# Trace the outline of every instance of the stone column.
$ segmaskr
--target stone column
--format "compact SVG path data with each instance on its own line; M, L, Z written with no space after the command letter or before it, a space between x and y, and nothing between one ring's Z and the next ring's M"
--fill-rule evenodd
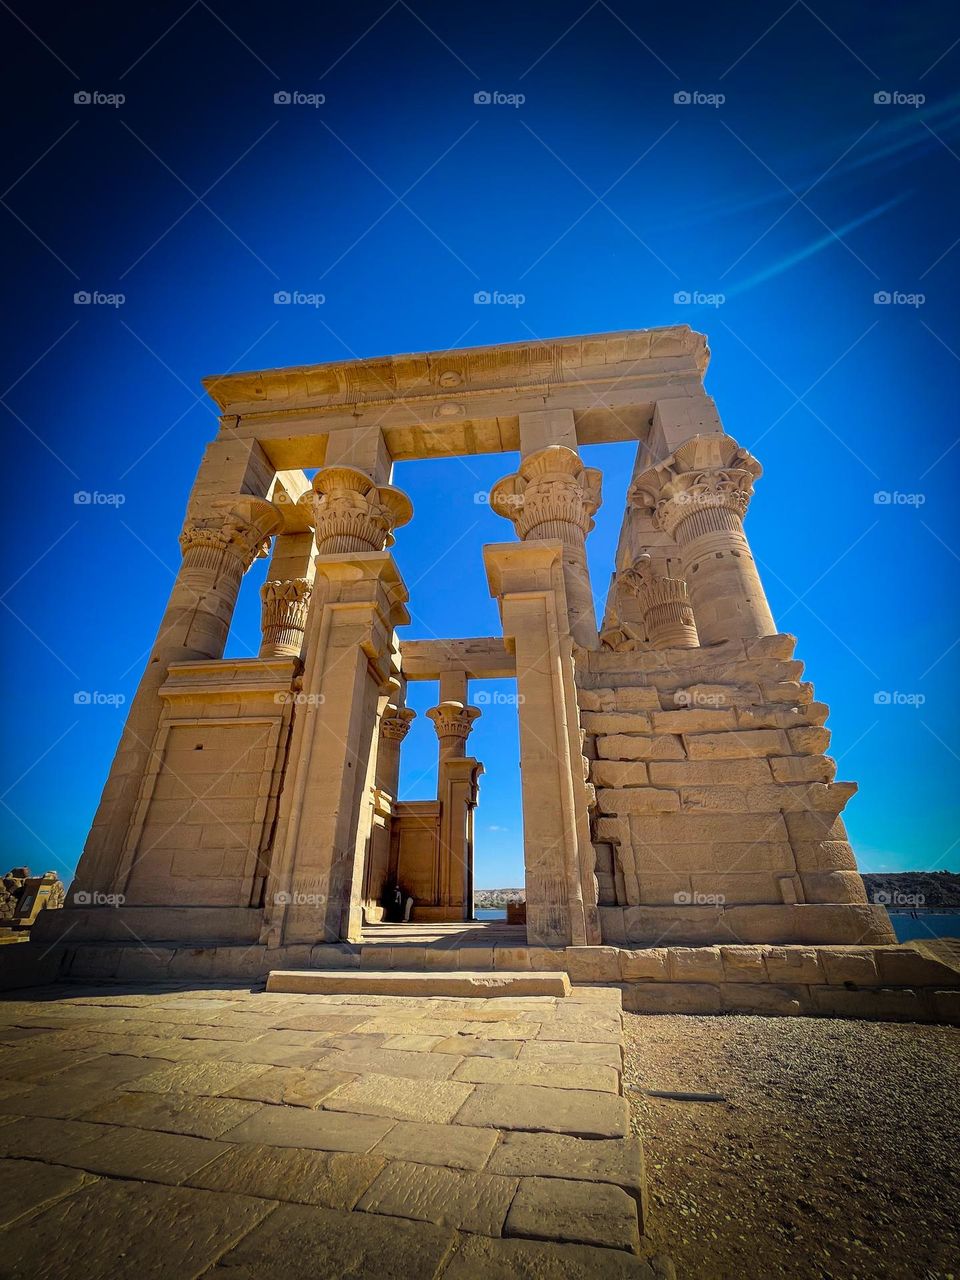
M491 593L499 600L504 639L516 657L528 943L541 946L596 945L600 942L594 851L590 838L589 795L584 778L571 639L565 598L562 548L555 542L486 545L484 559Z
M682 579L669 577L656 571L650 554L642 554L635 561L632 567L620 575L622 585L637 598L648 643L654 648L696 648L700 644L692 606L689 600L687 585Z
M375 920L380 918L380 901L389 870L394 808L398 792L400 765L400 748L417 713L394 702L388 702L384 708L379 721L379 739L375 765L373 792L373 821L364 880L364 896L368 912Z
M743 528L743 519L752 494L754 481L761 473L760 464L731 437L719 434L693 437L675 450L669 458L648 468L633 482L629 498L653 511L654 524L674 538L680 550L684 578L688 586L701 645L709 645L732 639L751 639L777 632Z
M437 796L441 806L437 877L438 906L466 910L472 882L472 811L476 804L477 794L476 779L482 768L475 759L466 756L466 742L475 721L482 714L480 709L455 700L447 700L427 710L426 714L433 722L438 739L439 753Z
M275 538L266 580L261 588L262 610L262 642L259 655L262 659L301 657L306 620L315 572L313 563L316 552L310 510L298 502L310 485L302 473L278 473L272 499L283 516L283 527Z
M254 559L268 554L270 537L281 525L281 514L273 504L263 499L240 495L213 500L209 515L187 521L180 538L183 560L165 620L166 640L176 633L184 650L183 657L220 658L223 653L242 578Z
M500 480L489 494L492 510L512 521L522 541L559 540L563 546L562 562L570 630L575 642L585 648L597 649L599 645L594 605L585 550L585 536L595 526L592 517L601 504L601 474L598 470L584 467L576 451L564 445L552 445L524 457L517 472Z
M311 493L305 494L301 502L309 508L314 528L318 553L322 555L342 555L357 552L381 551L394 544L393 530L409 521L412 515L412 503L402 491L390 485L377 485L365 472L353 467L339 465L322 468L315 476Z

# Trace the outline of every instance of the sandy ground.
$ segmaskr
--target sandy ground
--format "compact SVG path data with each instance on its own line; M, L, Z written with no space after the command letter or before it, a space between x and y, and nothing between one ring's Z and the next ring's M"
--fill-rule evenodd
M680 1280L776 1280L880 1280L947 1280L960 1274L960 1179L957 1174L960 1127L960 1028L799 1018L652 1016L627 1014L627 1074L634 1124L645 1144L650 1194L649 1242L673 1257ZM651 1099L644 1089L721 1093L728 1099L720 1104Z

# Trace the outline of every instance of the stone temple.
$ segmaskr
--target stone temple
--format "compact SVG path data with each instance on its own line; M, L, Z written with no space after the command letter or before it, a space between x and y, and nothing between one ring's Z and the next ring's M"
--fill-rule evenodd
M662 948L880 946L895 941L884 908L869 904L841 816L856 784L835 779L824 706L804 679L793 636L778 633L744 526L761 465L724 426L702 383L709 356L704 335L675 326L210 377L203 384L221 411L219 435L206 447L179 536L183 560L113 763L66 908L43 921L39 935L76 973L147 972L158 949L207 974L263 974L275 966L353 964L383 917L384 888L398 882L413 899L412 927L472 918L473 815L483 765L469 754L471 680L517 679L527 930L514 929L511 965L564 968L547 957ZM500 608L499 636L405 640L408 592L390 549L414 515L410 499L390 482L394 461L519 451L520 464L489 493L505 539L483 548L487 583ZM582 464L580 446L635 440L637 457L604 613L598 618L584 548L602 497L602 472ZM409 682L439 680L439 703L428 712L437 732L439 765L436 799L398 800L399 752L414 713L404 705ZM227 633L245 571L268 555L259 657L223 658Z

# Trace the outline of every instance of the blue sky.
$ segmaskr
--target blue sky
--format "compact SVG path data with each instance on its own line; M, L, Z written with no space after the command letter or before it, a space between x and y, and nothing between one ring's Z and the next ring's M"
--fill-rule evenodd
M728 430L764 463L747 526L778 624L794 634L819 698L829 702L840 776L862 784L846 815L865 869L956 868L957 543L956 530L960 123L958 17L944 5L690 5L361 3L347 8L184 2L131 8L15 4L1 19L14 73L0 89L8 99L3 250L9 321L2 356L7 455L3 787L4 860L68 873L76 862L148 649L176 568L182 507L216 416L198 384L204 374L681 322L707 333L713 356L707 382ZM398 465L394 479L415 501L415 521L398 535L395 555L413 592L411 636L495 634L499 623L482 574L481 545L513 537L509 524L473 500L516 462L497 456ZM508 685L493 686L470 745L486 766L478 815L478 885L522 881L515 710ZM611 445L584 452L604 473L605 501L587 547L600 607L611 569L633 450ZM436 739L421 713L404 746L407 798L431 794ZM256 651L260 565L245 584L228 653ZM274 304L282 290L324 295L318 306ZM475 304L478 290L523 296L522 303ZM437 698L426 684L410 700L420 713ZM123 499L77 505L78 490ZM325 101L274 102L277 92ZM109 698L76 705L79 690Z

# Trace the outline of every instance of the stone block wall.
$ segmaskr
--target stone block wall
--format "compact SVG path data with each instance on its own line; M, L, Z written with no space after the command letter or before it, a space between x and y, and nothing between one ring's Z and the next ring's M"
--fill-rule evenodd
M885 913L869 905L840 814L857 786L835 781L836 765L828 756L827 706L815 701L812 686L802 681L802 664L793 659L794 637L774 634L754 640L732 640L704 648L579 653L577 667L578 697L588 775L596 796L592 818L604 942L623 945L700 942L889 942L893 938Z

